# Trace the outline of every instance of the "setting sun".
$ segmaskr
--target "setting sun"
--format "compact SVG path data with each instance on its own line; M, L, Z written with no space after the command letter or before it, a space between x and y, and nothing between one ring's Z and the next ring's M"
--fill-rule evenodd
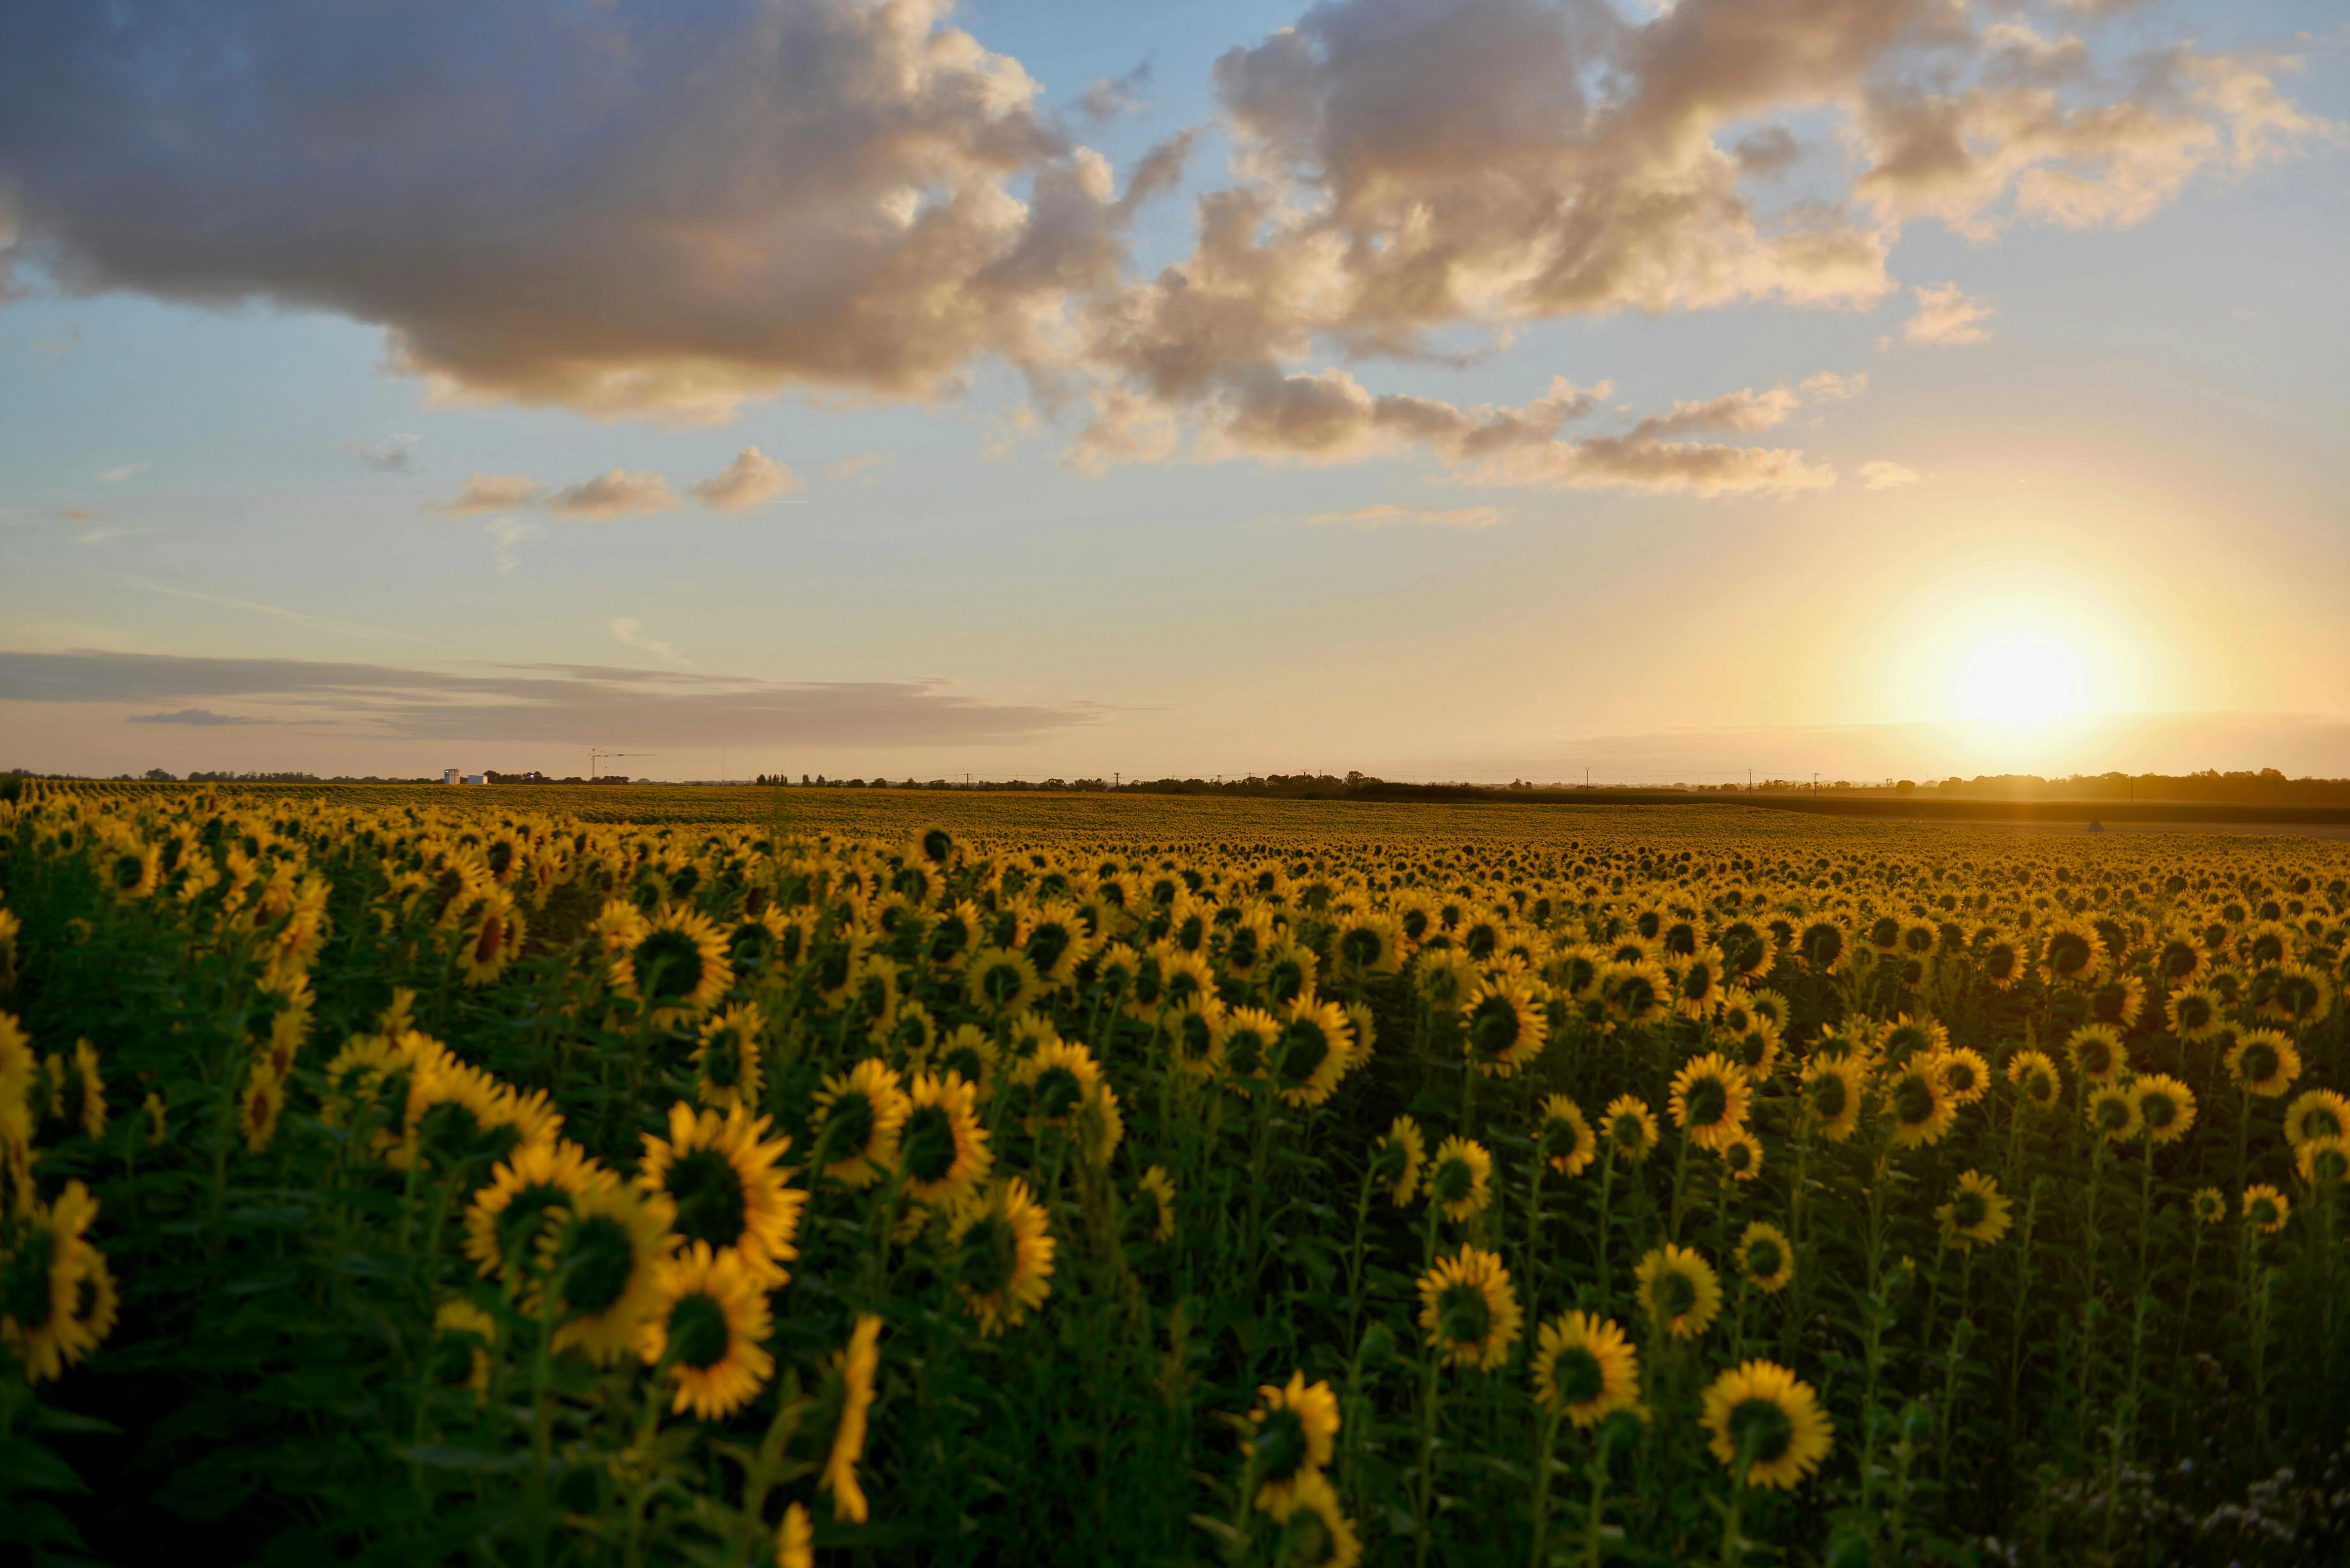
M1951 704L1955 716L1972 721L2008 723L2036 723L2090 706L2093 694L2087 659L2077 644L2060 635L2042 630L2013 630L1984 637L1961 654L1953 670Z

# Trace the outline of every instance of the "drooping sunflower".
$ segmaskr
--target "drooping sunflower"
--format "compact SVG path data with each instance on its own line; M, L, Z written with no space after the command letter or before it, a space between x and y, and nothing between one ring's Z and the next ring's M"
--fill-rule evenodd
M464 1250L484 1277L496 1277L510 1268L538 1258L541 1240L568 1213L575 1197L591 1187L613 1185L619 1178L601 1167L577 1145L561 1140L522 1145L494 1169L490 1182L475 1192L467 1211Z
M1747 1226L1742 1235L1734 1259L1739 1276L1752 1288L1765 1293L1775 1293L1784 1289L1794 1278L1796 1262L1794 1247L1782 1230L1764 1221L1753 1221Z
M2128 1089L2136 1116L2143 1131L2157 1144L2169 1143L2184 1137L2195 1123L2197 1113L2196 1096L2184 1083L2168 1075L2155 1074L2137 1078Z
M2285 1109L2282 1128L2290 1145L2295 1151L2312 1138L2350 1136L2350 1098L2332 1089L2313 1088L2295 1097Z
M1300 996L1285 1004L1286 1014L1269 1057L1275 1084L1284 1102L1294 1106L1315 1106L1326 1101L1355 1061L1352 1023L1338 1003Z
M1995 1179L1970 1169L1961 1174L1951 1199L1939 1206L1934 1212L1945 1230L1950 1244L1963 1248L1997 1243L2011 1228L2012 1201L2000 1192Z
M1492 1156L1480 1143L1455 1136L1446 1138L1430 1160L1424 1182L1425 1194L1456 1224L1482 1210L1491 1200Z
M1712 1435L1708 1449L1746 1485L1791 1490L1814 1471L1832 1449L1834 1428L1811 1386L1785 1368L1758 1358L1723 1373L1706 1389L1700 1421Z
M238 1106L238 1126L247 1154L258 1155L265 1151L273 1141L286 1098L284 1081L265 1058L254 1062Z
M1407 1206L1419 1191L1426 1157L1425 1137L1417 1122L1408 1115L1395 1118L1388 1134L1377 1141L1372 1154L1371 1180L1386 1192L1390 1202L1399 1207Z
M907 1096L907 1112L898 1137L897 1158L904 1176L904 1191L912 1201L950 1209L987 1178L993 1160L987 1132L978 1120L976 1088L951 1068L941 1076L924 1072L914 1076Z
M2104 1085L2114 1083L2127 1069L2129 1052L2118 1031L2110 1025L2091 1023L2074 1030L2065 1045L2076 1072L2088 1084Z
M648 1007L654 1028L672 1028L715 1007L733 983L733 970L725 955L725 936L710 919L684 905L661 909L611 961L610 981L614 991Z
M2054 1062L2043 1053L2034 1050L2023 1050L2010 1057L2006 1069L2007 1080L2017 1087L2024 1103L2042 1110L2054 1109L2062 1096L2062 1079Z
M2279 1097L2285 1094L2302 1072L2302 1058L2290 1038L2279 1031L2265 1029L2247 1032L2225 1055L2224 1064L2231 1078L2245 1091L2262 1097Z
M1326 1381L1308 1385L1300 1370L1284 1386L1261 1385L1258 1403L1250 1414L1251 1434L1243 1446L1258 1487L1252 1502L1258 1511L1284 1517L1297 1483L1305 1476L1317 1474L1331 1462L1341 1418L1338 1399Z
M1163 1165L1154 1164L1146 1168L1136 1183L1138 1195L1148 1202L1149 1233L1153 1241L1162 1242L1172 1240L1178 1228L1176 1190L1170 1176Z
M1584 1429L1595 1425L1616 1410L1634 1407L1639 1399L1638 1353L1617 1324L1584 1312L1569 1312L1539 1328L1532 1376L1538 1406Z
M2144 1129L2138 1117L2136 1099L2127 1088L2118 1084L2104 1084L2090 1091L2085 1108L2085 1115L2091 1126L2111 1142L2123 1143L2134 1138Z
M1723 1299L1719 1278L1711 1264L1698 1251L1669 1243L1646 1254L1637 1268L1638 1303L1659 1334L1677 1338L1693 1338L1702 1334L1718 1314Z
M1668 1106L1676 1125L1699 1147L1717 1152L1743 1130L1752 1094L1743 1071L1726 1057L1713 1052L1687 1063L1672 1080Z
M703 1024L691 1059L694 1067L696 1097L702 1104L723 1111L739 1105L755 1109L764 1091L761 1038L764 1028L764 1019L756 1002L743 1002L727 1009Z
M1571 1097L1554 1094L1545 1097L1535 1137L1536 1147L1552 1170L1567 1177L1576 1176L1594 1163L1599 1152L1596 1137L1584 1115Z
M1547 1021L1533 986L1515 975L1501 974L1483 977L1460 1013L1464 1046L1476 1070L1488 1077L1507 1078L1541 1054L1547 1036Z
M552 1346L557 1351L577 1347L598 1365L608 1365L636 1344L639 1329L661 1303L658 1268L670 1256L675 1207L667 1194L617 1182L576 1193L561 1223L541 1237L539 1267L552 1298L525 1300L528 1310L552 1312L556 1326Z
M2242 1198L2241 1211L2247 1223L2264 1233L2275 1234L2284 1228L2291 1212L2291 1202L2282 1192L2272 1185L2262 1183L2247 1186Z
M842 1396L840 1413L820 1482L832 1495L835 1517L861 1524L869 1518L869 1507L856 1470L864 1449L879 1360L878 1343L883 1320L878 1314L859 1314L847 1346L835 1355L829 1369L841 1379Z
M1504 1363L1520 1333L1523 1314L1509 1276L1498 1254L1465 1244L1457 1254L1439 1260L1417 1282L1422 1307L1418 1320L1430 1348L1440 1352L1441 1364L1490 1371Z
M823 1175L856 1189L868 1187L881 1179L897 1162L899 1133L910 1107L898 1074L877 1056L859 1061L847 1075L827 1075L814 1099L813 1161Z
M1644 1161L1660 1140L1658 1120L1645 1102L1627 1093L1610 1102L1603 1115L1601 1135L1611 1156L1636 1164Z
M806 1193L788 1187L779 1162L791 1146L789 1137L765 1138L771 1118L752 1116L739 1105L723 1114L677 1101L670 1108L668 1140L644 1134L639 1181L647 1192L660 1195L670 1206L671 1221L685 1241L704 1241L714 1249L739 1251L747 1273L765 1289L779 1288L788 1277L781 1265L798 1256L794 1243Z
M666 1369L674 1387L671 1413L691 1412L699 1420L721 1419L754 1398L773 1371L773 1359L763 1345L774 1330L766 1294L733 1250L715 1251L699 1240L653 1270L655 1303L639 1330L638 1351L646 1365Z
M1035 1203L1024 1181L1016 1179L973 1193L956 1211L948 1230L949 1278L986 1335L995 1335L1024 1322L1028 1312L1040 1308L1049 1293L1055 1248L1045 1210Z
M1805 1112L1818 1136L1832 1144L1848 1139L1857 1128L1869 1082L1869 1070L1864 1063L1846 1054L1815 1054L1805 1064L1802 1078Z

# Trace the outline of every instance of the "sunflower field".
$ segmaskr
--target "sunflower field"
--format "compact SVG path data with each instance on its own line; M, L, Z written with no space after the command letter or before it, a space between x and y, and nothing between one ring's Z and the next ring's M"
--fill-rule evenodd
M394 789L214 791L14 782L0 807L0 1552L37 1563L2299 1563L2350 1561L2349 846L2289 837L2048 837L1669 809L1336 807L1144 799L1093 803L1055 832L1052 804L917 795L859 804L852 828L801 813L582 823L551 798Z

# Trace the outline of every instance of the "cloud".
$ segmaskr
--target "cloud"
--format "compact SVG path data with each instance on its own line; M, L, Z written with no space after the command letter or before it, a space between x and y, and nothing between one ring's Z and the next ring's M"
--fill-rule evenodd
M1918 472L1905 465L1888 461L1877 460L1863 463L1858 471L1867 488L1872 490L1907 487L1919 483L1922 477Z
M1003 704L951 692L941 682L788 682L713 674L572 665L491 665L483 672L438 670L362 663L194 658L111 652L34 653L0 651L0 701L143 706L227 701L335 722L348 733L407 739L590 744L623 737L632 746L684 748L725 745L996 746L1036 742L1099 722L1103 711L1095 706Z
M347 444L369 468L383 472L410 472L415 470L415 446L421 438L414 433L396 432L384 441L369 446L354 441Z
M1798 390L1811 401L1841 401L1855 398L1866 391L1868 378L1865 372L1847 375L1824 371L1805 379L1799 384Z
M521 564L521 545L544 538L546 531L545 524L536 521L506 517L493 518L485 526L485 530L494 542L494 564L501 575L512 575Z
M888 461L888 454L879 452L867 452L850 457L836 460L827 464L825 471L827 476L836 480L850 478L880 466Z
M1905 342L1929 345L1960 345L1984 341L1991 335L1979 324L1991 314L1991 308L1964 294L1954 282L1937 286L1919 286L1912 290L1918 303L1913 315L1902 325Z
M475 472L470 474L463 492L452 501L433 504L433 509L458 515L513 510L539 504L546 491L525 475L494 475Z
M203 726L250 725L271 722L253 718L221 714L203 708L189 708L174 711L133 715L127 722L145 723L164 723Z
M641 620L635 618L620 617L611 622L610 628L616 639L625 645L652 653L657 657L683 668L691 668L691 662L672 644L643 634Z
M1473 528L1490 527L1500 521L1501 514L1496 507L1483 506L1442 510L1413 508L1384 504L1370 505L1344 512L1319 514L1305 518L1308 524L1341 524L1375 526L1392 522L1405 522Z
M60 510L56 515L62 520L78 522L91 522L102 520L106 514L88 508L76 506Z
M593 521L649 514L675 509L681 503L661 474L615 468L592 479L557 490L546 500L548 509L559 515Z
M1146 106L1142 93L1150 84L1153 73L1151 64L1147 58L1118 78L1097 78L1079 101L1079 110L1087 120L1098 125L1121 117Z
M100 483L110 484L120 483L151 468L152 464L149 462L140 461L121 465L100 472L96 476Z
M806 483L785 464L764 456L755 445L746 447L723 472L691 486L691 493L706 506L723 513L738 513L805 489Z

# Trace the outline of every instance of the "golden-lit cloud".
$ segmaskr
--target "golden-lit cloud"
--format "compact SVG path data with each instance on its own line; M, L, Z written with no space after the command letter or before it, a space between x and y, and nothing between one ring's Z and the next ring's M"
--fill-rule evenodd
M1911 344L1950 346L1977 343L1991 336L1981 324L1992 314L1989 307L1965 295L1954 282L1939 286L1920 286L1912 289L1917 300L1916 311L1903 323L1902 338Z
M546 491L527 475L496 475L477 472L471 473L465 485L456 498L435 504L433 509L458 515L515 510L539 504Z
M1873 490L1905 487L1918 483L1922 477L1917 471L1900 463L1883 460L1866 462L1859 466L1858 472L1867 489Z
M662 475L646 471L629 471L617 467L598 476L556 491L547 500L547 508L556 515L592 521L649 514L676 509L680 501Z
M1345 511L1315 514L1305 519L1308 524L1371 526L1406 523L1471 528L1489 527L1501 521L1499 509L1490 506L1445 509L1413 508L1388 504L1378 504Z
M739 513L806 489L806 483L784 462L766 457L755 444L745 448L724 471L710 479L692 484L690 492L707 507L723 513Z

